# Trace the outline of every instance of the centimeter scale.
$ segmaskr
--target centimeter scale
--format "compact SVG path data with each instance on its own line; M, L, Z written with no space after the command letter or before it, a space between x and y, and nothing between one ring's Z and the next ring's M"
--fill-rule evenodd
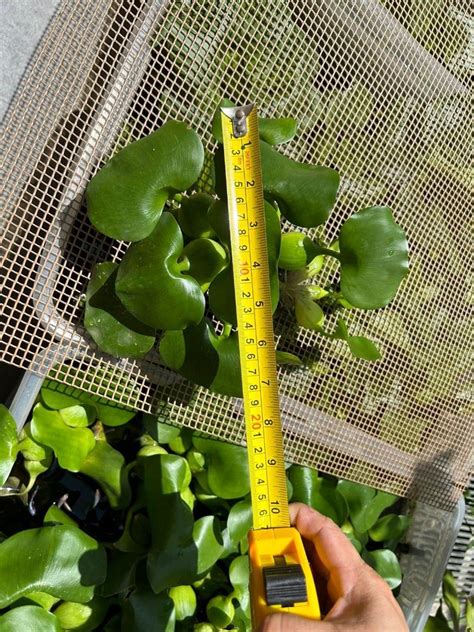
M286 612L312 619L320 619L319 607L314 581L301 538L296 529L290 527L280 414L265 225L263 189L261 168L257 113L254 104L235 107L223 107L221 113L227 190L240 354L253 518L253 529L249 532L250 588L253 626L256 630L266 615L277 612Z

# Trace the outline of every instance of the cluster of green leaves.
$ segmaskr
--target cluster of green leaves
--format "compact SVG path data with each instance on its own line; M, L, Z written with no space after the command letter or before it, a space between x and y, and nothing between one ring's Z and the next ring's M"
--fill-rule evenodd
M17 436L15 422L3 406L0 421L0 543L0 630L12 630L23 624L26 629L50 631L70 630L116 632L168 632L193 629L202 632L230 629L250 632L248 582L247 533L251 526L251 509L246 449L166 424L155 417L105 405L103 400L56 382L45 382L27 425ZM398 497L347 481L338 481L305 467L292 465L287 471L289 497L314 507L340 525L363 558L395 589L402 579L395 550L408 525L408 518L394 511ZM82 497L74 505L74 492L83 482L92 484L94 506L105 503L109 509L92 538L91 514L82 512L86 499ZM24 509L22 525L12 534L13 511L3 524L1 504L13 499ZM55 495L49 492L52 473L67 473L67 486ZM119 525L112 537L104 537L112 521ZM36 499L47 498L41 505Z
M93 178L87 188L88 216L96 228L109 237L132 242L120 264L105 262L96 266L87 290L84 325L100 349L114 356L140 358L154 347L156 334L161 331L160 354L165 364L192 381L221 394L241 396L241 389L229 226L222 145L215 152L211 170L213 195L196 189L204 164L204 149L198 136L183 123L170 121L159 130L119 151ZM345 341L353 355L368 360L378 359L380 355L374 344L363 337L349 335L344 319L340 319L336 331L328 332L323 327L325 309L375 309L386 306L394 296L408 268L408 250L404 231L394 222L390 208L384 207L367 208L351 216L342 226L336 247L330 247L297 231L281 234L280 219L305 228L314 228L325 223L335 202L339 184L339 175L334 169L295 162L274 149L274 145L291 141L298 128L293 119L260 119L260 142L265 200L266 233L273 311L277 309L280 300L285 307L294 310L297 323L331 338ZM329 257L339 265L339 290L307 283L321 271ZM213 133L217 143L223 142L219 107L213 121ZM223 324L223 333L217 334L209 315Z
M463 599L459 593L454 576L450 571L446 571L443 578L442 587L442 598L435 616L430 616L424 628L424 632L459 632L462 630L474 630L474 598L472 595ZM446 616L443 609L447 611L448 616Z

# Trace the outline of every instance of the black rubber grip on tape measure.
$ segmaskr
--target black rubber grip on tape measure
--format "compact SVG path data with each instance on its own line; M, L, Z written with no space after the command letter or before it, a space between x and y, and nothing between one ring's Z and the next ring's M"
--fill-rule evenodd
M287 607L292 606L296 603L307 602L307 592L305 576L300 565L296 564L263 567L263 571L267 605L279 605L283 607Z

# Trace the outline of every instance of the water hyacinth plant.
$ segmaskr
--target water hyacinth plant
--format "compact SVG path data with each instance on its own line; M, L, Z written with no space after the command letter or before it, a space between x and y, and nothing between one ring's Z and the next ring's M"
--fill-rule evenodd
M100 350L117 357L142 358L157 342L162 362L193 382L220 394L241 396L231 251L222 146L222 133L219 108L211 126L218 146L213 157L207 191L201 190L205 153L198 135L183 123L172 120L147 137L125 146L93 177L87 188L88 215L95 228L107 236L131 242L120 264L105 261L95 267L86 294L84 325ZM403 230L396 223L389 207L375 206L354 212L342 225L337 241L329 245L311 238L299 229L321 227L328 219L337 197L340 176L337 171L328 167L298 163L279 152L274 146L291 141L297 133L297 122L291 118L259 119L268 257L273 311L284 309L293 314L296 324L330 339L344 340L353 356L373 362L381 357L378 347L366 337L350 335L343 311L357 309L370 310L385 307L393 298L408 269L408 244ZM328 264L337 266L337 282L320 286L318 278ZM325 326L326 314L338 312L336 329Z
M175 427L153 416L127 410L62 384L46 381L28 420L19 434L8 410L2 406L0 420L0 473L0 630L19 629L54 631L69 630L117 632L251 630L248 587L247 533L252 524L246 449L203 436L188 429ZM402 579L397 553L409 522L396 496L318 473L307 467L292 465L287 468L287 482L290 499L307 503L336 522L366 561L396 590Z

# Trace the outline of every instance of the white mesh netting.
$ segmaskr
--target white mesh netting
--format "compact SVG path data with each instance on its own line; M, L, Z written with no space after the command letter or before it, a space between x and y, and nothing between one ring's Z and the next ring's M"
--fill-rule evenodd
M184 120L196 129L211 152L214 147L209 125L216 106L223 95L237 101L255 101L264 116L292 116L299 121L299 136L281 150L298 160L336 167L342 175L341 191L323 237L330 242L349 213L378 202L392 206L396 220L407 232L411 253L411 271L392 305L382 311L353 313L350 328L376 340L383 352L383 361L371 364L353 358L343 346L295 328L290 316L280 312L275 324L279 348L296 353L305 360L305 369L280 370L280 390L288 459L400 494L416 496L441 507L451 507L466 483L472 464L472 374L470 354L470 300L472 187L471 134L474 19L469 0L319 0L234 1L64 0L45 37L6 119L3 141L6 172L2 226L5 300L2 357L6 361L146 411L158 412L166 419L237 442L244 440L240 402L193 386L162 367L154 351L143 361L118 361L100 354L83 330L81 296L94 263L112 257L119 260L125 246L99 235L87 221L82 199L89 178L117 148L152 131L170 118Z

